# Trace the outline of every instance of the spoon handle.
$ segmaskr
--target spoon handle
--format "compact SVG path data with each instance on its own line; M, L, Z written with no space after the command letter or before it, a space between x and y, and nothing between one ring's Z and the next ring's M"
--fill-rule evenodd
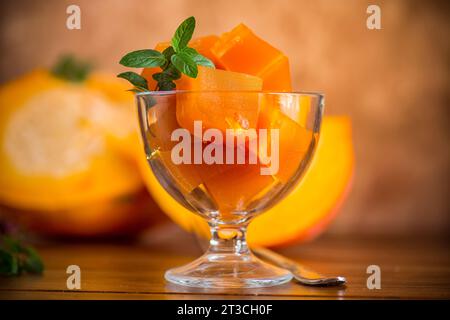
M256 255L265 260L277 266L285 269L290 271L293 275L296 280L302 284L312 286L338 286L346 284L346 279L340 276L336 277L327 277L320 274L305 267L298 263L268 249L260 247L256 248L252 248L252 250Z

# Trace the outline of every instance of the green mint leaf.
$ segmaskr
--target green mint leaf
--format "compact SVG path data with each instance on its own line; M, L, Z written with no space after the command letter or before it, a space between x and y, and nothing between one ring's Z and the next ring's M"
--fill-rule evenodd
M161 81L163 82L158 82L158 86L159 90L164 91L170 91L175 89L176 88L176 84L172 81Z
M144 88L134 87L134 88L127 90L127 91L135 93L146 92L144 91L149 91L149 90Z
M14 254L18 253L22 253L25 251L19 241L9 236L5 235L2 238L2 247L9 252L13 253Z
M167 62L166 64L166 68L169 64L170 65L171 58L175 53L174 47L170 46L163 50L162 54L165 56Z
M88 76L92 68L91 64L77 59L71 55L65 55L60 58L51 71L52 74L57 77L71 82L83 82Z
M177 80L181 78L181 72L172 64L170 64L167 69L163 70L162 72L153 74L153 79L158 82L163 81L172 81Z
M181 52L185 53L191 57L194 62L198 65L207 66L205 67L215 68L215 66L213 62L209 59L205 57L196 51L194 48L186 47Z
M26 251L27 255L21 264L22 268L29 273L40 274L42 273L44 269L44 265L40 257L36 251L32 248L27 246Z
M199 54L193 58L194 62L198 65L199 65L215 69L215 65L214 64L211 60L200 54Z
M44 265L36 250L29 246L22 245L19 240L13 238L8 236L3 236L1 240L0 253L0 274L7 275L18 275L24 271L31 273L42 273L44 269Z
M168 74L164 72L159 72L161 73L156 73L152 75L152 78L156 81L158 82L171 81L173 80L171 76Z
M196 78L198 73L198 70L197 65L194 61L188 54L181 52L172 56L171 61L176 68L181 72L192 78Z
M11 253L3 249L0 249L0 275L9 276L16 275L20 274L19 265L19 263L17 257Z
M125 72L118 74L117 77L122 78L128 81L132 84L137 87L146 89L148 86L147 80L138 74L134 72Z
M162 66L166 63L166 59L164 55L157 50L147 49L142 49L144 50L139 50L131 52L127 54L120 60L120 64L121 64L127 67L141 68L154 67L158 67Z
M171 63L168 68L164 70L164 74L165 73L173 80L177 80L181 78L181 72Z
M191 39L194 31L196 22L195 23L195 18L192 16L182 22L177 29L173 37L171 42L175 52L179 52L182 49L186 47L188 43Z

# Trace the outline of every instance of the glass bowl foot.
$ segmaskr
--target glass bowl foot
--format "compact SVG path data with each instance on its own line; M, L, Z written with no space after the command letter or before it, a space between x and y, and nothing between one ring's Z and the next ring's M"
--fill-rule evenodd
M266 287L278 285L288 282L292 279L292 274L288 271L271 265L262 261L251 254L243 255L238 255L231 253L207 253L196 260L184 266L168 270L165 274L165 279L170 282L180 285L193 287L210 288L249 288Z

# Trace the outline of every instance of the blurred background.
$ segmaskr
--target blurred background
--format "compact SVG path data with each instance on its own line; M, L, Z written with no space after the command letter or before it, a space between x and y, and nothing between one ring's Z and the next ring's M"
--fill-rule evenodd
M295 90L323 91L326 95L326 115L351 115L356 164L351 193L327 232L332 234L385 235L448 235L450 230L449 169L449 95L450 19L448 2L399 0L383 1L349 0L345 1L261 0L228 1L186 0L151 1L147 0L82 0L72 1L50 0L17 0L0 3L0 83L4 84L39 66L50 67L61 54L70 52L95 62L96 67L113 72L124 70L118 63L119 59L130 50L153 47L156 43L170 38L177 24L191 14L197 18L196 36L223 33L242 21L264 39L289 56ZM65 26L67 17L66 9L72 3L81 7L81 30L68 30ZM366 26L368 4L378 4L381 9L381 30L368 30Z

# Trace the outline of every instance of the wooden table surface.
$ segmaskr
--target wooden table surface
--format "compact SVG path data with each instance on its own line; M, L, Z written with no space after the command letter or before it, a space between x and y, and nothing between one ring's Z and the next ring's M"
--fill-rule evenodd
M445 240L416 239L384 239L376 238L366 239L323 237L307 244L297 245L278 250L281 253L325 274L345 275L348 280L348 286L341 288L326 287L320 288L303 286L293 282L276 287L247 290L219 290L186 288L165 282L163 275L165 270L188 262L199 256L200 251L193 237L173 227L148 235L138 243L100 243L48 242L40 244L38 248L45 262L46 270L42 276L25 275L12 278L0 278L0 299L362 299L366 298L383 299L401 298L450 299L450 267L449 242ZM81 290L68 290L66 284L67 276L66 267L74 264L81 267ZM381 269L381 289L368 289L366 284L368 275L365 271L369 265L378 265Z

